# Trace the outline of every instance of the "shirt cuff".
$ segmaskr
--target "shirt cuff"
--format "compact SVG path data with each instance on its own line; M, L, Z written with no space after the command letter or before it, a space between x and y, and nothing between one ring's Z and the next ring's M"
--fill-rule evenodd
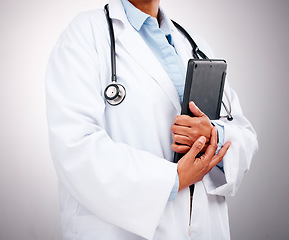
M218 136L218 147L216 151L216 155L218 153L221 148L224 144L224 127L213 121L212 120L213 125L217 128ZM223 159L221 162L216 165L224 172L223 169Z
M173 201L176 197L178 192L179 186L179 178L177 173L176 176L175 183L169 197L168 201Z

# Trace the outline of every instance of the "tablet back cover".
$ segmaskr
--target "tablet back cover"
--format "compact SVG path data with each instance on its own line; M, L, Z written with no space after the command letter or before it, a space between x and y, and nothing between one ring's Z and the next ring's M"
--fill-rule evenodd
M225 79L227 66L226 62L223 60L204 60L202 59L198 60L192 59L188 61L188 66L186 80L184 94L182 109L182 114L193 116L189 109L189 102L192 101L212 120L220 119L220 111Z

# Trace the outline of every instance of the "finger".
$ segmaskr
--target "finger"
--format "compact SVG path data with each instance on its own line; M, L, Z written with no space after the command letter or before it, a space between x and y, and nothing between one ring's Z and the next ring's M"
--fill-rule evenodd
M212 146L216 146L218 142L218 135L217 128L215 127L213 127L211 131L211 134L210 143Z
M200 137L196 140L188 153L190 155L195 158L197 155L203 148L206 142L206 138L203 136Z
M193 118L187 115L179 115L177 116L176 116L174 121L175 125L179 126L190 127L196 120Z
M173 134L173 140L179 144L183 144L191 146L192 144L192 142L188 136L181 135L175 134Z
M207 158L205 159L210 159L214 156L217 149L217 131L216 127L213 127L211 132L211 136L209 145L206 150L205 154Z
M191 112L192 112L195 117L200 117L204 115L205 115L195 104L192 100L189 104L189 108Z
M223 147L219 150L218 154L217 154L213 157L211 163L210 161L210 166L211 168L215 166L220 162L222 161L227 151L231 145L231 142L226 142Z
M171 146L171 148L174 152L181 153L187 153L190 149L191 147L187 145L182 145L175 143L174 142Z
M187 136L189 131L193 130L189 128L191 127L182 126L174 124L171 127L171 131L173 134L177 134Z

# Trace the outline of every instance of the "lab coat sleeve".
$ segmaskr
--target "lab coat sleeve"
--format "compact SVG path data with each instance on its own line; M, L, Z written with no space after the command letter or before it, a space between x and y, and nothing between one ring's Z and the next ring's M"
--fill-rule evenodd
M139 150L120 142L115 142L110 138L105 129L105 120L104 113L106 104L103 95L103 87L100 78L99 60L96 44L98 36L93 33L89 19L79 15L61 36L53 50L48 64L46 82L47 113L51 152L59 180L78 201L93 214L110 223L148 239L152 239L168 200L171 191L174 185L177 172L177 165L148 152Z
M232 143L223 160L223 171L217 167L214 167L203 179L203 183L208 194L227 196L234 196L240 185L245 173L249 168L253 157L258 148L257 137L255 131L248 120L244 117L238 97L234 90L232 91L226 79L225 90L230 100L232 109L233 121L228 121L225 117L213 122L216 123L224 128L224 142L230 141ZM214 55L206 42L199 37L195 36L199 46L205 52L209 58L214 59ZM229 105L224 93L223 100L227 106ZM222 106L221 115L227 115Z
M234 196L240 185L243 177L249 168L253 157L258 147L256 134L253 128L247 119L243 115L237 95L233 90L230 90L231 95L232 113L234 119L233 121L223 120L218 120L217 123L224 127L224 142L229 141L232 143L223 160L223 173L219 168L215 167L205 176L203 180L207 193L217 195L230 196Z

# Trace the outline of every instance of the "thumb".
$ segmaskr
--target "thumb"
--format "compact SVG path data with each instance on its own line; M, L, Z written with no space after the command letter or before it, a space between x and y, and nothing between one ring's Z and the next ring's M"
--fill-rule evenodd
M195 158L198 154L203 148L206 142L206 137L202 136L198 138L194 143L188 153L188 154L193 156Z
M192 100L189 104L189 108L191 112L192 112L195 117L200 117L204 115L204 113L197 107L193 101Z

